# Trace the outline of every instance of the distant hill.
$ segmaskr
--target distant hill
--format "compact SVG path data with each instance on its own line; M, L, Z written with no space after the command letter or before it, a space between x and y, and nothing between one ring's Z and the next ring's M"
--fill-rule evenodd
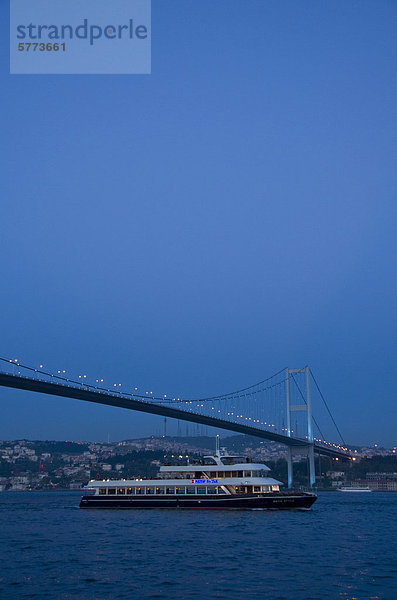
M286 448L282 445L275 442L261 440L257 437L239 434L238 434L220 438L220 447L225 447L228 451L241 452L248 448L256 449L264 446L268 447L284 449ZM152 438L154 439L167 441L172 443L176 443L196 448L199 450L210 450L215 451L216 439L214 436L168 436L165 438ZM141 439L129 439L124 442L139 442L144 441Z

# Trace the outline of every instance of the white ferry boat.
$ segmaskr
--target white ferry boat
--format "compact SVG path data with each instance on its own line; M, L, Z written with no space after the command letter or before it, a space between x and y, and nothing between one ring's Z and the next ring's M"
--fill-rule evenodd
M344 486L340 488L338 488L338 491L343 492L360 492L364 493L367 492L372 492L372 490L368 487L360 487L348 486Z
M250 459L235 455L230 455L223 449L218 448L214 456L205 456L203 461L197 464L175 465L160 466L159 477L155 479L111 480L91 480L85 489L91 492L81 498L80 508L109 508L120 509L143 508L182 508L283 509L309 509L318 497L315 493L292 491L280 491L281 482L268 476L269 468L264 464L251 462Z

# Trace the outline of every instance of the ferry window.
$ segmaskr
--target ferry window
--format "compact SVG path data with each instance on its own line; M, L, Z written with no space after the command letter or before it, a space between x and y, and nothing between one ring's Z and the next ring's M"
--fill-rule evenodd
M129 487L131 488L127 488L127 495L131 495L135 493L135 488Z
M250 471L245 471L244 473L245 477L252 477L252 472Z
M99 491L99 495L106 495L106 488L100 488Z
M197 494L206 494L206 488L204 487L197 487Z
M268 492L269 490L269 486L262 486L262 491L264 492Z
M186 493L189 494L195 494L196 492L196 491L195 487L190 487L190 486L186 488Z
M185 494L185 487L177 487L176 489L176 493L179 494Z
M216 494L216 487L208 487L207 490L207 494Z
M260 486L254 486L254 492L260 492L261 490Z
M120 495L124 495L125 493L125 488L119 488L117 492L119 496Z
M153 494L155 493L155 489L152 487L147 487L146 490L146 494Z
M168 487L170 488L166 488L166 493L169 494L175 494L175 488L173 487Z
M136 494L140 495L144 494L144 488L139 487L137 488L136 489Z
M108 488L108 495L115 495L116 493L116 489L114 488Z
M223 488L219 486L218 489L218 494L223 494L227 493L223 490Z
M164 488L162 487L157 487L156 489L156 493L157 495L161 495L164 494Z

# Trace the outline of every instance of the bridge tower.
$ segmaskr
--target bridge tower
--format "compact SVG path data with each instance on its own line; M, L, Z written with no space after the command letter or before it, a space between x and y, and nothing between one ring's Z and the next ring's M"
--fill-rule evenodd
M309 465L309 479L311 488L315 485L315 472L314 449L313 427L312 418L311 398L310 387L310 368L307 366L301 369L286 369L286 398L287 420L287 435L291 438L291 433L292 413L296 411L304 411L307 415L307 446L288 446L287 451L288 481L288 487L291 488L293 483L293 456L296 454L304 454L308 457ZM291 404L291 397L290 389L291 381L291 376L296 373L306 373L306 398L304 398L304 404Z

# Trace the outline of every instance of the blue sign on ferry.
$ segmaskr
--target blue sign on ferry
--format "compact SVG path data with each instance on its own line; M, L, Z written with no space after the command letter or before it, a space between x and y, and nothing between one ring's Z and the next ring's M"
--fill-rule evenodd
M191 480L192 484L214 484L218 483L218 479L193 479Z

